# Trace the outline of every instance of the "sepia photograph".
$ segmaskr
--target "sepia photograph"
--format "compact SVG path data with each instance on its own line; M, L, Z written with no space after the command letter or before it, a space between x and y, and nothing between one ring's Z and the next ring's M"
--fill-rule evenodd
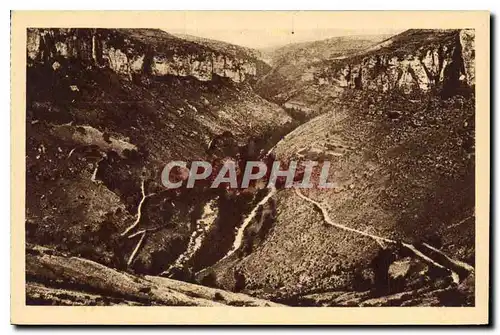
M20 233L12 235L13 257L19 257L17 304L54 314L58 307L132 307L127 314L141 307L255 307L260 314L293 313L321 306L343 313L386 313L407 312L407 319L420 308L430 307L425 315L456 312L487 307L488 263L489 106L488 59L475 56L489 54L489 13L469 12L471 20L446 11L449 19L423 28L416 18L431 14L417 11L392 25L380 22L389 14L360 12L358 17L372 17L357 28L336 19L350 20L354 13L334 12L305 12L158 12L158 19L136 12L139 23L133 24L133 14L107 12L109 18L129 18L113 26L112 20L77 21L72 25L69 13L63 23L37 12L13 17L17 33L19 107L11 110L17 120L15 151L20 158L13 186L20 185L12 226ZM478 221L478 197L482 197L482 221Z

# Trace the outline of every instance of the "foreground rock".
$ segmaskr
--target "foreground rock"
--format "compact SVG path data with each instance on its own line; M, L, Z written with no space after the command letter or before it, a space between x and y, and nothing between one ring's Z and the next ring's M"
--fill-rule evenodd
M112 305L116 304L133 305L202 306L283 306L278 304L244 295L154 276L137 276L122 272L116 270L86 259L75 257L69 257L49 249L37 246L31 246L27 248L26 263L26 304L31 305Z

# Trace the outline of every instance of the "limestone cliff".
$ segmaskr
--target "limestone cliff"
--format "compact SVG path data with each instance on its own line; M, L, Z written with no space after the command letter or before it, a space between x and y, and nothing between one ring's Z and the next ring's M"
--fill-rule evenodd
M352 88L385 92L391 90L398 89L407 94L418 91L426 92L435 89L447 94L454 94L459 88L474 86L474 30L446 30L442 31L430 30L409 30L369 49L363 53L349 58L334 61L313 77L319 85L331 84L344 88Z
M289 102L307 104L313 109L321 113L330 98L337 98L345 91L355 89L367 91L386 92L398 90L407 95L431 92L447 96L469 92L475 86L474 64L475 60L474 43L474 31L470 29L456 30L422 30L408 30L371 46L356 49L346 48L336 54L326 54L322 58L306 56L315 51L301 52L295 50L290 54L281 55L282 61L278 62L270 73L260 79L258 85L259 93L269 99L282 104ZM301 71L297 73L295 64L298 60L301 64ZM293 58L295 63L285 60ZM308 45L309 49L315 45Z
M203 81L209 81L215 76L226 77L237 83L245 81L257 76L258 59L236 57L230 54L189 41L179 38L160 30L146 29L27 29L27 48L28 64L39 62L54 64L58 68L60 60L81 60L100 67L109 67L114 71L131 79L136 75L152 75L157 76L172 75L185 77L191 76Z

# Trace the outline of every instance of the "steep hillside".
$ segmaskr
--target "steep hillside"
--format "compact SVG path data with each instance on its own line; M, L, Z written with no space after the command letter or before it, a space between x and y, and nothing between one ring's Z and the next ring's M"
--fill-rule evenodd
M367 99L360 94L349 97L352 102L339 107L337 111L320 116L301 126L279 143L276 149L277 157L285 160L302 158L300 153L331 161L329 180L335 181L335 189L315 189L302 191L308 198L323 204L333 221L354 229L392 240L418 245L425 242L434 246L450 257L474 265L474 101L460 99L411 101L398 98L379 101L378 108L370 110L363 102ZM332 227L312 203L304 200L294 190L281 190L275 197L277 213L264 239L248 239L249 247L213 267L221 287L231 288L234 284L232 271L242 272L246 279L246 289L276 299L330 291L355 291L362 292L382 286L384 294L444 284L429 271L430 267L406 250L400 250L396 244L386 260L388 266L395 261L403 262L407 268L399 280L394 280L391 289L376 279L377 260L384 249L393 246L359 234ZM402 114L397 120L390 118L395 110ZM247 229L259 224L259 217Z
M221 42L149 29L32 29L28 31L26 180L27 298L31 303L78 304L257 305L270 305L353 306L416 305L423 306L474 306L474 173L475 169L474 32L470 30L409 30L395 36L345 37L290 46L275 51L272 70L260 60L255 51ZM203 182L193 189L168 190L160 184L163 165L174 160L205 160L220 164L226 158L240 163L259 158L267 161L329 161L332 189L303 189L263 188L265 181L246 189L211 189ZM318 177L320 165L312 173Z
M363 44L367 47L363 50L347 50L338 56L308 62L302 57L303 68L294 74L294 69L286 61L284 66L278 64L272 72L259 81L259 91L262 95L287 107L301 109L301 106L308 106L307 113L329 111L328 103L338 98L347 89L359 89L385 92L399 90L404 94L435 91L447 96L455 95L458 90L474 87L474 71L473 67L474 53L473 31L467 30L409 30L369 47L367 42ZM272 75L281 72L285 79L289 76L294 79L287 85L280 84L282 79Z
M300 126L278 143L274 150L279 160L326 160L331 162L329 180L334 182L334 189L280 190L268 201L275 202L276 213L268 218L267 229L261 229L266 203L248 226L245 240L240 249L197 275L201 278L211 275L220 287L231 288L244 278L245 292L291 304L355 306L374 305L472 305L473 301L475 208L474 185L474 137L475 103L473 95L473 55L457 38L469 37L468 43L474 43L471 31L435 32L436 33L410 31L384 43L393 45L393 52L400 52L402 47L397 45L401 38L411 36L413 44L405 44L404 59L417 59L435 48L447 50L442 56L441 75L424 87L416 75L387 87L377 80L384 77L372 76L373 67L361 67L362 85L347 85L337 93L336 99L329 101L328 88L337 84L327 84L316 87L327 90L325 95L317 95L316 105L328 105L329 111ZM362 55L354 55L343 60L344 64L366 63L370 58L397 59L402 55L390 53L388 47L379 46ZM406 63L405 70L412 72L417 63ZM404 91L404 83L413 83L413 91ZM458 74L449 69L462 69ZM417 62L423 70L425 62Z
M282 109L255 94L250 85L256 74L252 59L235 57L198 44L180 39L159 30L131 29L29 29L28 34L26 149L27 190L26 195L26 236L29 243L44 245L72 255L84 257L114 268L156 275L167 269L185 250L206 202L219 199L219 191L194 189L176 192L165 190L161 184L160 173L166 163L175 160L213 159L215 154L208 152L210 142L223 134L228 134L236 148L245 146L250 138L264 144L272 137L291 127L291 119Z
M258 86L259 93L263 96L280 103L287 102L293 96L294 92L300 89L302 85L308 82L318 66L323 62L331 62L335 60L344 58L361 51L382 41L390 36L385 35L337 37L324 40L291 44L278 48L269 49L262 51L263 55L273 67L271 71L258 82ZM293 104L294 100L288 103Z

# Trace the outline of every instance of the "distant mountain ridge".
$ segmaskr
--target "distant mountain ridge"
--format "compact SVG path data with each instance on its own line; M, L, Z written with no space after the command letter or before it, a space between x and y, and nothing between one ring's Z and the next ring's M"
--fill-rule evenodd
M261 49L261 53L269 60L271 65L275 66L285 57L289 58L291 56L297 58L299 57L304 58L304 61L311 62L333 58L340 56L346 56L350 54L362 51L368 47L392 36L388 34L383 34L379 35L357 35L333 37L321 40L295 43L291 43L283 46Z
M259 50L226 42L218 40L196 36L194 35L178 33L170 33L172 35L185 40L194 42L216 50L219 50L234 56L238 56L242 57L244 56L257 59L261 57L261 53Z

